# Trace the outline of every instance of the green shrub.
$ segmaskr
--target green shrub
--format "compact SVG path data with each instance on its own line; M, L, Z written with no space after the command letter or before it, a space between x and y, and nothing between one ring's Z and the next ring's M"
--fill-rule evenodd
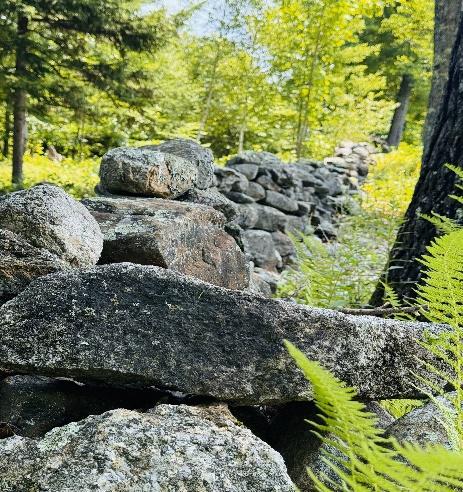
M61 187L76 198L82 198L94 195L94 188L99 180L98 176L99 162L95 159L89 159L81 161L74 161L66 159L59 163L52 161L45 156L34 154L36 155L26 155L24 165L24 185L26 188L41 182L48 182L53 183ZM11 163L7 161L0 161L0 193L6 193L14 190L11 184Z

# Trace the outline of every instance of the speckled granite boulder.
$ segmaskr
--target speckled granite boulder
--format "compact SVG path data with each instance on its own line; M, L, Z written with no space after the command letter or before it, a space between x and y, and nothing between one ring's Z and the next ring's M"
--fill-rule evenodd
M249 275L246 258L233 237L224 230L226 219L221 213L207 206L152 198L102 198L87 199L83 202L98 222L104 235L104 246L100 262L104 264L126 262L158 266L192 276L213 284L232 289L246 289L249 284Z
M194 163L175 155L145 148L125 148L121 147L109 151L103 156L100 168L101 187L113 193L117 193L165 198L175 198L195 187L198 181L198 169Z
M52 274L34 281L24 292L0 308L0 369L46 375L67 376L86 381L91 380L120 385L136 384L176 390L187 394L208 396L245 405L269 404L311 399L311 388L285 350L282 340L289 339L312 359L319 361L348 384L357 388L361 397L370 400L417 396L415 372L440 384L416 360L440 364L416 342L428 332L433 333L445 329L435 325L350 316L328 310L312 309L243 292L227 290L162 268L129 264L114 264L85 270Z
M227 410L221 407L200 407L161 405L146 414L125 410L115 410L52 430L40 440L16 437L0 440L0 491L7 492L28 490L79 492L101 491L128 492L291 492L295 491L280 455L246 429L240 426Z
M448 448L454 448L451 438L452 433L456 437L456 430L451 431L451 424L448 431L446 427L445 418L442 411L433 401L421 407L413 410L396 421L392 425L387 428L387 435L395 438L402 443L414 443L424 447L432 445L442 445ZM437 399L439 406L444 409L449 416L455 413L448 399L440 397ZM454 394L449 394L450 399Z
M21 291L34 278L59 270L90 266L94 265L99 259L103 244L103 236L97 223L85 207L68 195L58 187L50 185L40 185L29 189L13 193L0 198L0 299L8 299Z
M174 139L166 141L161 144L141 147L142 149L146 149L173 155L182 158L195 165L198 170L198 175L196 185L197 189L206 189L214 185L214 157L212 151L208 148L202 146L193 140L183 139Z

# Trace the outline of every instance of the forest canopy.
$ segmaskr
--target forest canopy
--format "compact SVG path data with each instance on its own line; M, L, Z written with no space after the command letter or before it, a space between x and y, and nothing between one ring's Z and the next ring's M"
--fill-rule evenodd
M42 153L52 144L60 154L76 159L102 155L111 147L148 142L154 143L173 137L193 138L210 147L218 158L246 149L272 151L287 159L328 156L339 141L347 138L358 141L381 137L396 146L402 139L411 144L420 144L432 72L433 1L429 0L380 1L374 0L285 0L274 2L255 0L219 0L200 4L193 2L172 9L172 2L76 2L77 9L65 2L20 1L0 0L0 115L3 153L8 156L12 148L15 88L22 87L27 91L27 152ZM17 15L21 10L28 22L21 45L17 29ZM18 49L28 50L22 57L23 69L17 71ZM393 115L399 105L408 109L405 115Z

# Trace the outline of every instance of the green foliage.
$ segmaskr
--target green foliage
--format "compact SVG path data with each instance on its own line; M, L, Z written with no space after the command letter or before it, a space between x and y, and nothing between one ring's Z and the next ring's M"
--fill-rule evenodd
M318 490L323 492L348 490L354 492L373 491L418 491L437 492L454 490L463 487L463 479L461 472L463 465L463 453L450 451L440 447L422 449L411 444L400 445L393 439L382 438L383 431L377 428L377 420L375 416L367 412L363 404L355 399L356 393L354 389L347 387L340 381L316 362L309 361L300 351L291 344L286 342L288 350L312 386L314 394L314 399L321 413L322 424L312 423L319 433L324 433L323 441L327 444L337 449L340 453L334 453L324 450L324 460L341 482L336 482L324 475L316 476L311 470L309 473Z
M67 159L60 163L53 162L46 157L37 154L32 156L27 154L25 157L25 173L24 186L29 187L42 182L46 182L53 183L61 187L77 199L88 197L94 195L94 188L99 181L98 175L99 163L97 160L89 159L82 161L74 161ZM10 176L11 172L9 162L0 160L0 194L13 191L11 184Z
M296 266L284 273L278 293L278 297L290 297L299 303L323 308L361 307L367 304L376 285L377 279L383 269L398 226L398 220L392 217L362 213L345 220L341 226L337 240L327 243L323 243L312 236L302 236L293 238L297 254Z

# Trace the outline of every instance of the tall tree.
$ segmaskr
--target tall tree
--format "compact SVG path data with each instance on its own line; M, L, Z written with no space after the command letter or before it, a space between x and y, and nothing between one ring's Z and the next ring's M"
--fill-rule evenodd
M11 59L11 64L4 67L12 90L13 124L13 184L22 186L23 174L23 159L27 134L27 114L31 98L44 104L53 101L68 105L75 101L85 84L90 84L118 98L135 102L139 94L141 74L129 74L123 58L127 51L151 50L161 44L165 37L167 25L147 22L138 9L131 10L132 2L117 0L0 0L0 30L6 42L2 46L1 59ZM95 56L95 45L102 56Z
M429 101L429 107L423 133L424 152L426 153L429 149L431 137L439 110L439 106L443 100L444 93L448 79L452 48L453 48L458 29L459 18L462 7L462 0L436 0L435 5L434 57L434 63L432 85Z
M463 168L463 93L461 89L463 78L463 18L460 13L458 32L452 53L448 81L440 105L440 109L432 132L428 149L424 156L422 170L410 205L406 213L405 219L399 231L395 245L392 250L388 269L383 280L393 287L402 298L414 298L416 286L421 274L421 265L418 260L437 233L436 229L423 215L430 215L434 213L463 222L462 214L458 210L458 203L449 196L456 193L455 185L456 181L455 174L446 167L447 162ZM379 285L372 299L373 304L380 304L384 294L382 285Z

